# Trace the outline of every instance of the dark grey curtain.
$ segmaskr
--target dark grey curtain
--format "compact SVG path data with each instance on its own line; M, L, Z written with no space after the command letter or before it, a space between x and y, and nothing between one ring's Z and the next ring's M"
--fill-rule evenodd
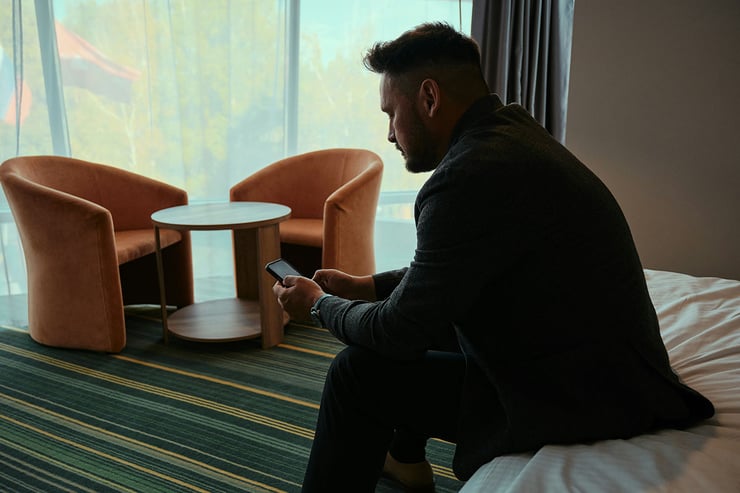
M567 104L572 40L574 0L473 0L471 34L481 47L483 72L492 92L497 93L505 103L520 103L560 142L565 143Z

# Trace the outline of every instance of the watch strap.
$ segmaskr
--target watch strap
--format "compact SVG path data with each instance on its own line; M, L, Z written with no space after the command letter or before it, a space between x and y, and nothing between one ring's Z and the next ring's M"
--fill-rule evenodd
M326 293L320 296L313 305L310 310L310 315L314 323L315 323L319 326L323 326L320 317L320 305L323 300L333 295Z

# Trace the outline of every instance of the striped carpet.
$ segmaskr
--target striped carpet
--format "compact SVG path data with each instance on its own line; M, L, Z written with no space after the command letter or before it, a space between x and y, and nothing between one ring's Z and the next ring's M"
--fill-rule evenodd
M324 376L332 357L342 347L327 331L308 326L288 325L284 345L263 351L255 341L209 345L173 340L165 347L161 342L161 326L156 318L158 307L130 307L127 314L128 344L122 354L114 355L49 348L34 343L23 329L0 325L0 491L147 492L203 491L297 492L300 486L311 443ZM450 468L453 445L433 439L427 449L435 471L438 492L457 492L463 484L455 480ZM392 483L381 480L377 492L399 491Z

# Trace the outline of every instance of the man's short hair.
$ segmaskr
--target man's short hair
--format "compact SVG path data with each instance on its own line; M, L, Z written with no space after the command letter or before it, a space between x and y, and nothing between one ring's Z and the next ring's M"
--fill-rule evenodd
M447 23L439 22L422 24L411 30L407 31L393 41L375 43L368 51L364 57L363 62L366 68L376 73L389 75L395 77L419 69L423 70L438 65L471 65L480 68L480 51L476 42L471 38L457 31Z

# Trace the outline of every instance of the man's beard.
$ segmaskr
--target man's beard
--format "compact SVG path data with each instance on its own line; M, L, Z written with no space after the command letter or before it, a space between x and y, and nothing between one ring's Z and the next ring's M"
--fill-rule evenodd
M407 170L412 173L421 173L431 171L435 169L439 163L437 161L433 156L429 156L425 158L418 156L405 156L405 166Z
M405 152L396 142L396 147L401 153L405 160L405 166L407 170L412 173L420 173L430 171L436 168L439 163L433 149L431 137L421 123L417 121L413 128L412 136Z

